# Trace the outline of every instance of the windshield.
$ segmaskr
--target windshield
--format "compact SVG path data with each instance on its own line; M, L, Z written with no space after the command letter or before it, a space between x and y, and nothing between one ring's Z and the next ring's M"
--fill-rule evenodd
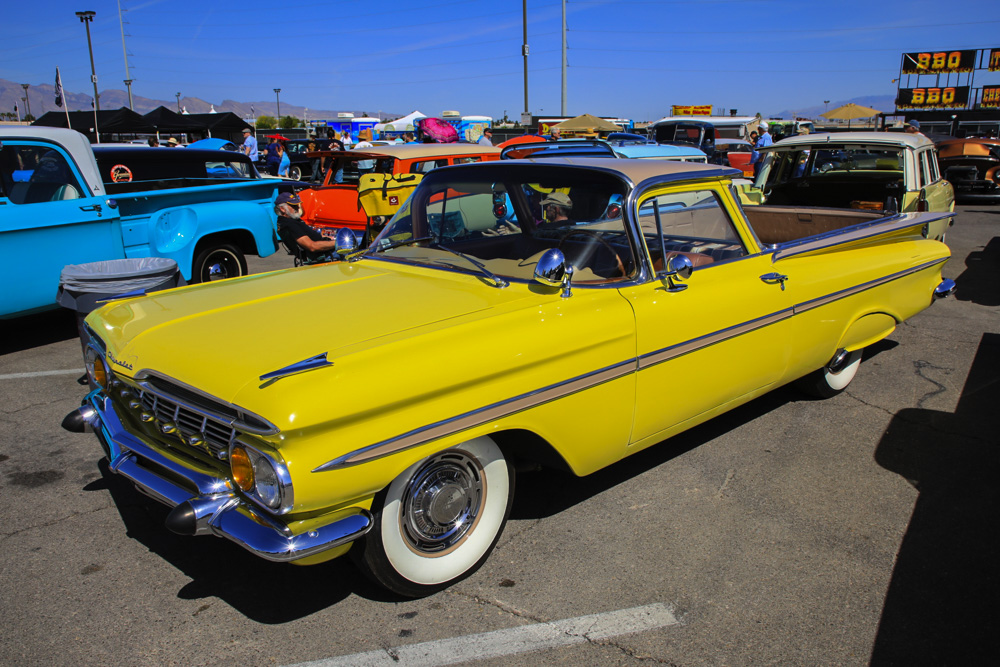
M879 174L889 178L903 178L904 149L879 145L847 145L835 146L823 145L819 147L804 146L791 150L773 152L770 167L762 170L758 185L769 184L774 185L797 179L836 179L841 177Z
M485 273L513 280L531 281L538 258L549 248L559 248L574 267L574 284L596 284L622 281L636 274L634 244L623 223L622 209L628 186L611 175L591 170L519 164L508 167L485 163L475 166L443 169L430 173L370 247L369 256L475 274L496 285Z

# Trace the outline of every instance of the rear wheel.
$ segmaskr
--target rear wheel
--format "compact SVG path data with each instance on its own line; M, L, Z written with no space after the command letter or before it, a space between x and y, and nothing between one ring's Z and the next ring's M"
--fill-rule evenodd
M473 573L486 559L500 537L510 511L514 486L514 471L496 443L488 437L480 437L438 453L412 466L392 482L376 499L373 528L356 547L354 557L371 578L395 593L410 597L420 597L440 590Z
M200 251L196 257L192 269L192 282L206 282L247 275L248 271L246 260L242 251L232 244L224 243L213 246L209 246Z
M292 165L289 170L289 177L293 180L301 180L302 176L302 170L300 166L296 165Z
M836 356L828 366L813 372L797 381L795 386L802 392L818 398L830 398L842 392L855 377L862 357L862 350L857 350L850 352L844 351Z

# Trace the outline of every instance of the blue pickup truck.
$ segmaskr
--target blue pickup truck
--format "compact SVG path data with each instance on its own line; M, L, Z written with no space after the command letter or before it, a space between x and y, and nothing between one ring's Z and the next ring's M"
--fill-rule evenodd
M188 283L244 275L247 271L245 255L268 256L277 250L276 221L273 205L280 181L260 177L247 157L237 153L170 148L92 147L82 133L64 129L43 127L0 127L0 283L0 320L55 307L60 275L64 265L112 259L158 256L174 259Z

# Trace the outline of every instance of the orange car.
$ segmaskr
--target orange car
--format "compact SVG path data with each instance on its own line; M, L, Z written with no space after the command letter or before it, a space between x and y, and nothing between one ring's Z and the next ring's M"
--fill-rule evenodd
M358 231L366 231L369 220L359 201L358 191L359 177L358 162L373 161L374 173L399 175L408 174L423 174L442 166L500 159L500 149L477 144L456 143L436 144L397 144L375 147L362 151L320 151L308 153L308 157L324 157L333 168L327 170L323 184L299 193L302 203L304 220L325 235L333 236L338 229L345 227Z

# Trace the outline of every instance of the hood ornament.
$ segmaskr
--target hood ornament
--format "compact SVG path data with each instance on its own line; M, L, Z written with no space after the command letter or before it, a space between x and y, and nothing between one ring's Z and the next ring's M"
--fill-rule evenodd
M260 381L272 381L287 376L334 365L332 361L327 360L327 353L325 353L308 358L285 367L265 374L260 376Z

